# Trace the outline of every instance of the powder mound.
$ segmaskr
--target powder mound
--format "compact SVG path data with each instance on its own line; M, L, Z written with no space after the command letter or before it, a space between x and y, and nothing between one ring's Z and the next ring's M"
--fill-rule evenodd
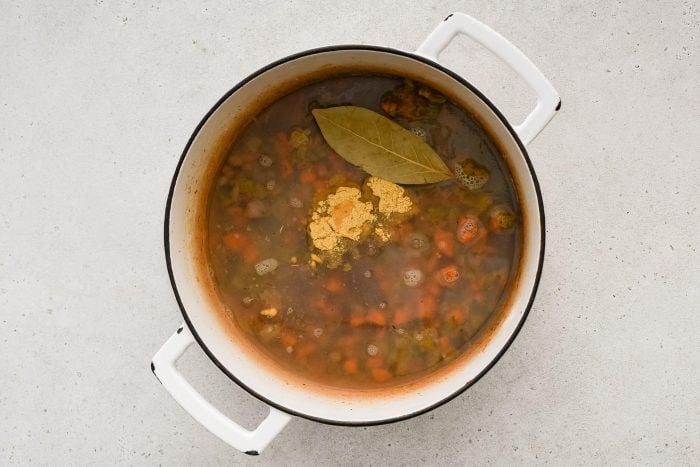
M376 217L373 213L373 207L371 202L360 201L361 193L357 188L349 187L339 187L335 193L330 195L324 200L318 203L312 214L312 219L309 225L309 232L314 246L321 250L328 251L337 247L342 238L358 241L366 227L375 221Z
M411 210L413 204L410 198L406 195L406 191L398 185L377 177L371 177L367 180L367 184L375 196L379 197L378 209L380 213L386 216L397 213L405 213Z

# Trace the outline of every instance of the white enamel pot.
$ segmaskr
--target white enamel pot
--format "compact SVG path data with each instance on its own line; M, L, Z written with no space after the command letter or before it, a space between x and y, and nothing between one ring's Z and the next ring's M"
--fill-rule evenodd
M184 151L174 175L166 207L165 244L168 271L185 322L154 356L151 367L156 377L181 406L210 431L234 448L249 454L259 454L295 415L324 423L343 425L369 425L399 421L425 412L454 398L487 372L505 351L520 329L532 304L538 283L544 251L544 216L540 190L525 148L548 123L560 107L558 94L546 78L522 52L495 31L465 14L455 13L444 20L413 54L381 47L355 46L326 47L296 54L269 65L240 82L214 106L195 130ZM425 81L471 112L495 142L503 156L514 180L522 214L523 236L519 269L513 289L501 310L485 327L479 340L462 356L444 368L414 383L386 390L352 390L333 388L295 378L265 361L231 326L224 323L212 293L211 279L202 264L204 245L199 227L205 211L207 187L222 155L235 135L269 98L314 77L351 71L382 72ZM519 74L535 93L538 101L534 109L520 125L511 125L494 105L472 85L437 62L439 53L459 34L467 35L487 48ZM247 391L270 406L269 416L255 429L248 431L224 415L204 399L177 371L175 364L186 349L196 341L222 371Z

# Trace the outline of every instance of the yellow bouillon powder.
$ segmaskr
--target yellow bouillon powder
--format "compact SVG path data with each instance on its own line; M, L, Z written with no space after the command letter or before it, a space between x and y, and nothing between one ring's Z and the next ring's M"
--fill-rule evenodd
M405 190L398 185L377 177L370 177L367 182L374 195L379 198L378 207L379 212L385 216L389 216L396 213L407 213L412 208L413 204L411 200L406 194Z
M312 214L312 218L309 224L309 231L314 247L326 251L336 248L342 237L357 241L360 239L364 227L377 219L373 212L373 203L360 201L361 193L357 188L347 187L341 187L317 204Z
M311 220L308 226L309 234L314 248L326 253L328 257L337 259L345 253L352 242L359 242L373 233L380 241L385 242L390 239L390 231L387 227L393 214L406 214L412 209L413 203L403 188L391 182L375 177L368 177L366 184L376 199L362 200L363 194L357 187L339 187L336 191L317 203L311 214Z

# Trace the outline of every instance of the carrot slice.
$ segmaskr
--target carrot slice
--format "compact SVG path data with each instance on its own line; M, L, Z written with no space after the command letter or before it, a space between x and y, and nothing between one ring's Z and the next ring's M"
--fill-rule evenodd
M372 377L375 381L379 383L383 383L391 380L393 376L391 372L384 368L373 368L369 371L371 371Z
M460 325L464 324L465 320L464 314L463 314L461 310L457 309L453 309L455 310L450 311L448 315L448 319L451 319L455 324Z
M372 357L367 359L366 363L366 367L372 369L381 368L384 364L384 359L380 356L375 356L377 357Z
M291 334L284 334L281 338L281 342L284 347L291 347L295 345L297 341L297 337Z
M286 133L282 132L277 132L274 137L274 145L275 151L279 159L287 159L291 154L291 147Z
M343 369L347 374L351 375L357 373L358 369L358 363L356 358L349 358L351 359L346 359L343 364Z
M386 323L386 317L384 313L377 309L371 309L368 313L366 317L366 322L379 326L384 326Z
M449 338L446 336L442 336L438 339L439 343L440 349L442 353L446 353L452 350L452 347Z
M256 262L260 259L260 254L258 248L254 245L250 243L243 251L243 258L246 263L252 264Z
M303 184L311 184L315 181L316 177L315 173L312 171L304 171L299 174L299 181Z
M437 299L434 295L430 294L425 294L419 302L418 307L418 316L423 319L429 319L434 317L436 312L437 306Z
M472 244L479 236L483 227L478 217L472 214L468 214L461 217L459 220L457 231L457 237L460 242L467 245Z
M245 214L245 211L242 207L233 206L226 209L226 214L227 212L228 217L233 223L237 227L242 228L247 221Z
M453 286L460 276L460 273L456 265L450 265L440 269L438 273L438 280L442 286Z
M408 309L404 308L399 308L394 312L393 321L394 324L400 326L407 323L411 318L411 314Z
M310 342L306 342L298 346L296 353L299 357L304 358L309 356L317 351L318 347L315 343Z
M235 252L239 252L248 244L248 240L247 236L238 232L233 232L224 236L223 241L226 247Z
M284 178L288 177L293 173L294 169L291 159L291 147L287 135L282 132L275 134L274 141L274 146L279 164L280 175Z
M341 294L344 290L344 286L342 282L339 277L335 276L330 276L327 280L325 286L326 290L334 294Z
M318 164L315 168L315 170L318 175L319 176L323 178L327 177L329 175L329 171L327 166L322 164Z
M339 346L346 351L346 354L353 353L356 347L357 343L357 334L349 334L344 336L340 337L339 342Z
M453 235L449 232L437 227L434 233L434 241L437 248L440 252L446 256L450 257L454 256L455 252L455 244Z

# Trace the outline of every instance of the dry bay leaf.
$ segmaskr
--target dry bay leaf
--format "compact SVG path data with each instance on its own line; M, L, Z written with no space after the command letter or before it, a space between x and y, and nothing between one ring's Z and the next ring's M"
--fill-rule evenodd
M453 174L435 151L422 139L384 116L365 108L353 106L339 106L323 109L314 109L312 113L327 143L342 157L352 164L359 166L371 175L399 184L424 184L437 182L453 178Z

